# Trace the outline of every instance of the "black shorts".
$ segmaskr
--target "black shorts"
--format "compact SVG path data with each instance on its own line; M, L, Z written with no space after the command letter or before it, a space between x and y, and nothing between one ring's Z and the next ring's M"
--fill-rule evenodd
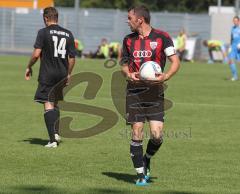
M66 79L63 80L54 85L48 85L43 83L39 83L35 95L34 99L35 101L40 103L51 102L55 103L56 102L63 100L63 89L66 85Z
M164 121L164 87L162 84L155 82L147 81L149 82L133 82L129 81L127 86L126 107L126 118L127 124L137 122L145 122L145 120L150 121L152 120L165 122Z

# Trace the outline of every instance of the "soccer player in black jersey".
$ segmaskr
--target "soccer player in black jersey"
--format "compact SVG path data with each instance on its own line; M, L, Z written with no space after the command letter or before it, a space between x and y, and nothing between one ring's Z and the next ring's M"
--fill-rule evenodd
M164 103L163 83L171 78L178 70L180 66L179 59L177 56L172 40L168 33L153 28L150 24L150 14L148 9L144 6L135 6L137 7L130 8L128 12L128 24L133 33L126 36L123 41L123 50L121 63L122 67L122 71L128 80L127 88L126 109L127 122L132 125L132 138L130 146L130 152L134 167L136 169L138 178L135 184L141 186L148 185L147 180L149 179L150 171L150 159L159 149L163 142ZM157 75L157 81L142 81L139 77L139 69L144 62L151 61L157 62L161 67L163 71L167 57L170 62L170 66L167 72ZM150 132L151 135L147 145L146 153L143 156L143 148L142 144L143 138L143 127L146 120L149 122Z
M72 34L69 30L65 29L58 25L58 11L53 7L48 7L44 9L43 16L44 22L46 27L39 30L34 46L34 50L31 58L27 66L25 74L25 79L29 80L32 75L32 67L40 57L40 67L38 79L38 87L35 96L34 101L44 104L44 111L45 109L44 117L49 136L50 142L44 147L57 147L60 140L59 131L59 125L58 120L60 115L59 110L57 106L59 100L63 100L63 89L65 85L69 83L71 74L75 63L75 57L76 53L74 43L74 38Z

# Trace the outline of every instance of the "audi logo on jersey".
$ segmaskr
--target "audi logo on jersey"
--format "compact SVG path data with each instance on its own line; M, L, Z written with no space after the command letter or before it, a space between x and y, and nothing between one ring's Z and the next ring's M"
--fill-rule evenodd
M139 51L134 51L133 54L134 58L145 58L153 56L152 55L152 51L148 50L141 50Z

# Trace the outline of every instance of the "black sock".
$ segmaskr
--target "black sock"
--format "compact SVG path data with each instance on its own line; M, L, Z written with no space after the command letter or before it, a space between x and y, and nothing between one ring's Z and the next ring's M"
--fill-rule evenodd
M143 151L142 140L132 140L130 146L130 152L134 168L136 169L137 173L139 178L144 178L144 174L142 173L144 173L143 164Z
M55 134L58 134L59 136L59 125L60 117L60 113L59 108L55 107L55 111L57 112L57 118L58 118L55 123L55 128L54 126L55 130Z
M145 156L147 164L148 165L150 161L150 158L155 155L155 154L159 149L163 142L163 138L161 136L160 139L149 139L147 146L146 152Z
M55 131L54 127L55 123L58 118L57 115L58 115L56 111L53 109L49 109L51 110L46 110L44 114L45 122L48 132L50 140L50 143L57 141L55 139Z

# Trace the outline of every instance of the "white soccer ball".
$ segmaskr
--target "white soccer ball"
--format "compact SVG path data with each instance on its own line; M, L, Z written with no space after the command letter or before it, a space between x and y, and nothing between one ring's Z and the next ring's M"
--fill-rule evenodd
M156 80L156 74L161 74L162 72L161 66L157 63L153 61L148 61L144 63L143 63L140 68L139 72L140 76L140 79L145 80Z

